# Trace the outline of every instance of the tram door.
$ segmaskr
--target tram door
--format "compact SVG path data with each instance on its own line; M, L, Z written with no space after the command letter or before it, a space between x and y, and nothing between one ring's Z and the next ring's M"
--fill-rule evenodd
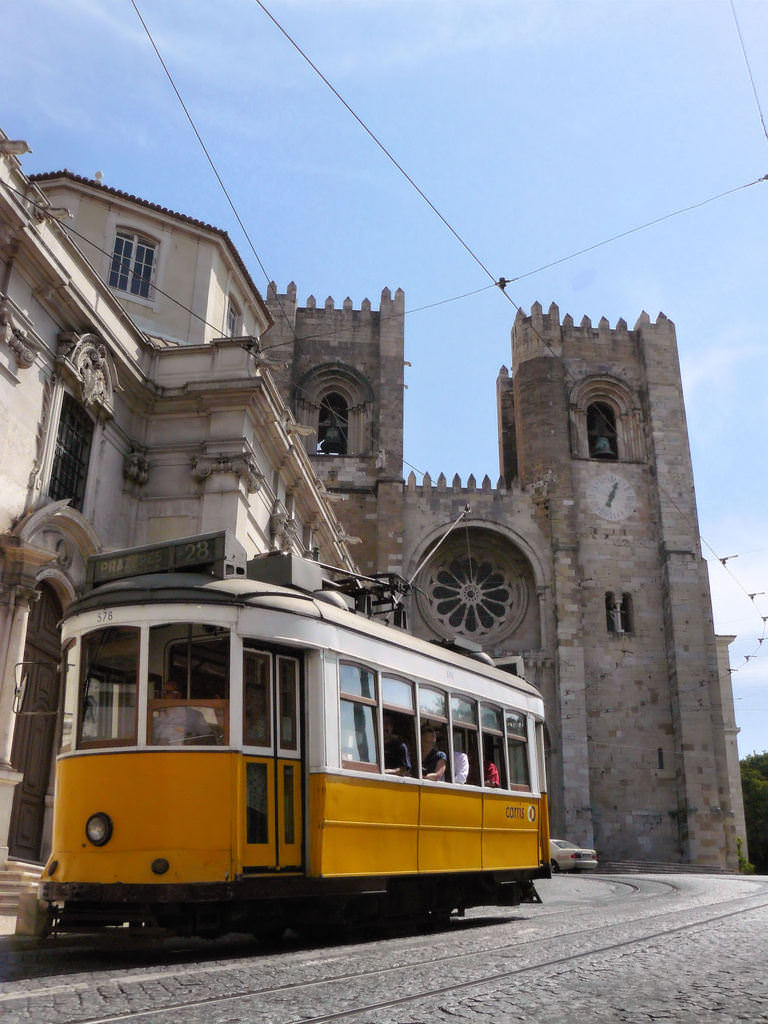
M299 662L296 658L244 646L243 656L243 740L245 756L243 760L243 840L241 854L244 871L294 870L302 867L302 768L299 725L300 679Z

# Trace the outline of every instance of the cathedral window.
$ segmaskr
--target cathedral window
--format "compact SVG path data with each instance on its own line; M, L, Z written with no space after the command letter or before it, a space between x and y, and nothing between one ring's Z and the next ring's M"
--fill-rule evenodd
M54 500L69 498L74 509L82 510L93 431L93 424L87 413L69 394L65 393L60 417L53 465L48 495Z
M533 578L529 564L517 547L495 532L479 528L455 531L433 548L434 557L422 558L423 566L416 579L416 604L424 620L437 635L452 642L459 635L485 648L516 632L521 646L538 636L538 619ZM518 632L526 628L531 629L531 633Z
M606 627L609 633L622 634L632 632L632 603L630 594L624 592L618 599L613 592L606 592L605 599Z
M646 457L644 434L644 419L639 395L624 382L607 375L596 375L585 378L574 387L569 397L570 409L570 438L572 455L577 458L624 462L643 461Z
M156 261L156 244L145 237L127 231L119 230L116 234L109 277L109 285L118 290L127 292L131 295L149 298L152 277Z
M348 451L349 409L347 402L343 396L337 392L331 392L322 399L319 412L317 446L317 453L327 455L346 455Z
M605 460L616 460L618 456L616 419L614 411L610 405L604 402L595 402L587 407L587 428L590 458Z

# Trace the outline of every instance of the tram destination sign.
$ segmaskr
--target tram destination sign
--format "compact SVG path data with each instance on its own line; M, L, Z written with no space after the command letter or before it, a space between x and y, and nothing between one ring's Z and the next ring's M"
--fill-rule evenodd
M244 576L246 561L245 550L228 530L215 533L186 538L153 545L125 549L92 556L88 560L87 575L88 583L93 586L112 581L136 576L166 572L197 571L221 578Z

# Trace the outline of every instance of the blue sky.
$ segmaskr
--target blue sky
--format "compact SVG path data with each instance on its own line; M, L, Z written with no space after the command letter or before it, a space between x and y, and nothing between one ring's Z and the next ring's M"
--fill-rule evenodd
M740 189L768 173L768 145L728 0L274 0L266 5L495 277L517 278L506 291L518 306L557 303L562 315L634 322L642 311L670 316L677 329L704 549L709 561L716 629L737 636L730 651L741 754L768 749L768 643L760 645L768 612L768 587L765 298L768 181ZM26 139L34 150L21 161L27 174L66 168L88 177L101 170L105 183L227 229L260 287L296 281L299 299L377 301L383 286L405 290L407 311L406 471L498 477L494 384L500 365L508 365L514 308L496 288L415 313L421 307L486 287L491 281L277 29L254 0L135 0L246 226L267 278L239 228L129 0L25 0L3 10L4 57L0 65L0 125L10 137ZM759 100L768 111L768 5L761 0L733 0ZM736 193L531 275L536 268L734 188Z

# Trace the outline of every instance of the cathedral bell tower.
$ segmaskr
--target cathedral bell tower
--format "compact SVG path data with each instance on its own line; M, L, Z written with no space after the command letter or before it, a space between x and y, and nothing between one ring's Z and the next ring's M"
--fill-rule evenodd
M595 329L587 317L577 326L553 304L546 315L536 303L528 317L518 313L512 336L512 376L500 390L500 445L503 478L542 495L534 513L550 547L555 652L553 706L548 709L553 760L563 781L566 826L578 837L593 834L596 847L612 859L648 859L736 866L735 805L739 783L733 772L735 737L726 737L723 718L731 687L719 675L706 564L702 557L674 325L661 313L654 324L644 312L631 331L622 319L612 329L604 318Z
M311 295L304 306L297 306L296 285L291 283L282 295L270 284L266 301L275 324L262 340L272 373L300 425L296 443L303 443L311 457L314 469L334 499L336 512L350 541L362 545L354 551L362 572L402 572L402 490L404 357L404 292L382 290L378 312L366 298L356 310L348 297L338 309L331 297L320 307Z

